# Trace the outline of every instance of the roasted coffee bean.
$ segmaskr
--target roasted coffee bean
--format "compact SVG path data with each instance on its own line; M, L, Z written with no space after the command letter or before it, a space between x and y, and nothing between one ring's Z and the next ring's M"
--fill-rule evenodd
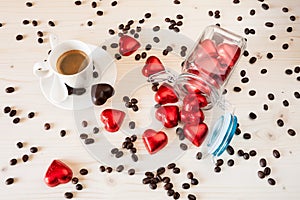
M136 105L132 105L132 109L135 113L136 112L139 110L139 107Z
M134 154L137 152L137 149L134 147L130 149L130 152Z
M151 172L145 172L145 176L151 178L155 177L153 176L155 175Z
M9 164L12 166L17 164L17 159L14 158L10 160Z
M147 57L147 53L146 52L142 52L141 55L142 59L145 59Z
M78 0L74 2L76 6L77 5L81 5L81 1Z
M267 176L271 174L271 169L268 167L267 166L264 170L265 177L266 176Z
M173 196L174 199L179 199L180 198L180 194L177 192L175 192ZM175 1L174 0L174 2L175 2Z
M13 87L8 87L5 89L6 93L13 93L15 90L15 88Z
M249 114L249 118L252 119L256 119L257 117L257 115L255 113L251 112Z
M150 189L155 190L157 187L158 186L154 183L150 183L149 185Z
M154 37L153 40L155 43L159 43L160 41L161 40L157 37Z
M282 119L278 119L277 121L277 125L280 127L284 126L284 123Z
M134 134L135 135L131 135L130 140L131 142L135 142L137 140L137 136Z
M238 92L242 91L241 90L241 88L236 86L236 87L233 88L233 91Z
M257 60L257 58L255 57L251 57L249 60L250 65L251 64L254 64Z
M138 160L138 156L136 154L132 154L131 157L134 162L137 162Z
M175 192L173 189L171 189L167 191L167 195L169 196L173 196Z
M165 177L162 179L163 183L169 183L170 182L170 178L169 177Z
M99 16L101 16L105 13L104 12L100 10L95 13Z
M143 16L145 16L145 18L150 18L151 17L151 13L147 13Z
M166 183L164 186L165 191L166 190L169 190L173 188L173 184L171 183Z
M48 123L46 123L45 122L44 127L45 130L49 130L51 127L52 126Z
M103 172L107 169L103 166L100 166L99 169L100 172Z
M267 163L266 159L265 158L261 158L259 162L260 166L262 167L266 167Z
M121 158L123 155L124 154L123 151L118 151L115 155L116 158Z
M180 173L180 168L176 167L174 168L173 169L173 173L178 174Z
M54 25L56 24L52 21L48 21L48 25L52 27L56 26Z
M234 155L235 152L232 146L228 145L228 148L227 146L226 150L229 155Z
M182 143L180 145L180 149L184 151L185 151L189 148L188 147L186 144Z
M247 140L250 139L251 139L251 134L249 133L244 133L243 136L243 138Z
M217 165L214 169L215 172L217 173L221 172L221 168L218 166Z
M23 148L23 143L21 142L17 142L16 146L20 149Z
M151 178L147 177L143 179L142 182L144 184L150 184L151 180Z
M73 177L71 181L73 185L74 184L76 184L80 181L79 180L77 177Z
M167 168L169 169L173 169L177 166L176 165L175 163L172 163L168 164Z
M159 184L159 179L156 177L151 179L151 183L157 184L158 182Z
M99 133L100 129L98 127L94 127L93 130L94 135L95 134Z
M276 184L276 181L272 178L268 178L268 183L273 186L274 185Z
M242 157L244 155L244 151L240 149L240 151L239 149L237 153L238 155L238 156Z
M286 43L282 45L282 49L284 49L284 50L288 49L289 45Z
M61 130L60 132L60 136L63 137L66 135L66 131L65 130Z
M34 112L30 112L30 114L29 112L27 116L29 117L27 118L32 118L36 115L35 114Z
M191 184L194 185L198 185L199 182L196 178L192 178L191 180Z
M65 192L64 197L67 199L72 199L73 197L73 193L69 192Z
M31 147L30 150L31 153L37 153L38 152L38 148L36 147Z
M124 166L123 165L119 165L118 167L117 165L116 171L118 172L122 172L124 170Z
M16 124L20 122L20 118L18 117L17 117L13 119L13 123Z
M222 166L224 162L223 159L218 159L216 162L216 166Z
M193 179L194 176L192 172L188 172L187 175L188 180L189 179Z
M88 135L84 133L80 134L80 139L84 139L83 140L88 138Z
M273 152L273 156L276 158L280 158L280 152L278 150L274 149Z
M196 196L192 194L188 194L188 200L196 200Z
M183 189L189 189L190 188L190 184L186 183L183 183L182 186Z
M251 150L249 153L250 156L253 157L257 155L257 152L255 150Z
M287 133L291 136L295 136L296 134L295 130L291 129L288 129Z
M249 153L244 153L243 157L246 161L247 160L250 158Z
M202 158L202 152L198 152L196 155L196 159L199 160L203 159Z
M5 183L6 185L10 185L14 183L14 178L9 178L7 179L6 179Z
M264 3L261 5L264 10L268 10L269 9L269 5L265 3Z
M7 105L4 109L4 113L6 114L10 112L11 110L12 109L8 106Z
M88 174L88 170L84 168L82 169L80 169L79 173L82 175L87 175Z
M145 50L149 51L150 49L151 51L152 45L151 44L147 44L145 47Z
M235 133L235 135L240 135L241 133L240 127L239 129L237 126Z
M23 35L20 34L16 36L16 40L19 41L23 39Z
M128 175L132 176L133 175L135 174L135 169L129 169L128 171Z
M82 190L83 188L84 187L80 184L78 184L75 186L76 190Z
M106 170L107 173L111 173L113 171L112 167L107 167Z
M119 151L118 148L115 148L111 149L111 154L113 154L113 155L117 153Z
M231 167L232 166L234 165L234 160L232 159L230 159L227 161L227 165Z
M9 115L10 117L14 117L16 115L17 111L13 109L13 110L10 111Z
M265 178L265 173L262 171L258 171L257 173L258 177L262 179Z
M27 162L29 160L29 156L26 154L25 153L22 157L22 161L25 162Z

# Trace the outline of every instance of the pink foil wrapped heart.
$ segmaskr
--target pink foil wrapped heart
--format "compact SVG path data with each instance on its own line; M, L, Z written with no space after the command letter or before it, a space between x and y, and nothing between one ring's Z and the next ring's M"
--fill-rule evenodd
M155 101L159 104L164 105L162 104L172 103L176 103L178 101L178 97L173 87L170 85L166 83L163 83L159 88L155 95Z
M192 142L195 146L199 147L202 144L206 137L208 132L208 128L206 124L204 123L200 123L202 124L193 125L195 124L185 124L185 126L183 128L184 134L187 139Z
M128 56L132 54L141 46L139 42L135 39L129 36L125 35L123 35L119 40L119 51L122 56Z
M106 109L104 110L103 110L100 116L100 120L103 122L104 126L105 129L110 132L114 132L118 131L122 124L125 116L125 113L122 111L114 109Z
M62 161L58 160L53 160L53 161L48 168L44 178L45 183L50 187L54 187L60 184L64 184L69 182L72 178L73 174L72 170L65 164Z
M157 119L163 123L164 127L168 128L172 128L178 125L179 118L180 118L179 114L179 110L178 106L162 106L157 109L155 114L156 118Z
M146 62L142 70L142 74L146 77L150 77L149 76L154 74L165 70L164 66L163 65L159 59L155 56L150 56L146 61Z

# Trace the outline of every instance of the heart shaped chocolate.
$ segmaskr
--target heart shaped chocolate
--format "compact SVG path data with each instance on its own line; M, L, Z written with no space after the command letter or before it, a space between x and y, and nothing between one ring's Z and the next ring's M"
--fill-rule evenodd
M128 56L132 54L141 46L139 42L135 39L127 35L123 35L119 40L119 51L122 56Z
M176 103L178 100L177 94L172 86L166 83L163 83L159 88L155 95L155 101L159 104L164 105L162 104L172 103Z
M217 50L218 51L220 64L226 66L230 67L234 66L240 55L241 51L241 50L237 45L225 43L223 43L218 45Z
M205 116L202 110L200 108L198 111L188 112L190 111L181 110L180 115L181 122L185 124L195 124L193 125L201 124L204 120Z
M178 125L179 117L179 110L178 106L162 106L157 109L155 114L156 118L157 119L163 123L164 127L168 128L172 128Z
M183 128L184 134L187 139L192 142L195 146L199 147L205 139L207 135L208 131L208 128L206 124L204 123L202 123L197 125L191 124L185 124L185 126Z
M146 63L142 69L142 73L145 77L149 77L149 76L154 74L165 70L164 66L163 65L159 59L155 56L151 56L147 58Z
M142 140L143 138L143 142L147 150L150 154L154 154L161 150L162 149L166 146L168 142L168 138L166 134L162 131L160 131L156 132L156 131L152 129L148 129L143 133Z
M91 91L91 95L92 101L95 105L100 106L98 105L103 105L107 100L108 99L114 95L114 89L111 85L104 83L100 83L102 84L96 84L92 86Z
M118 131L122 124L125 117L125 112L119 110L113 109L106 109L104 110L103 110L100 116L100 120L103 122L104 126L105 129L109 132L114 132Z
M58 160L53 160L53 161L48 168L44 178L45 183L50 187L54 187L60 184L64 184L69 182L72 178L73 174L72 170L65 164L62 161Z
M189 94L184 97L183 101L183 105L182 109L187 112L194 112L198 111L202 108L206 106L207 106L208 102L207 103L206 97L199 93L194 93L196 94Z

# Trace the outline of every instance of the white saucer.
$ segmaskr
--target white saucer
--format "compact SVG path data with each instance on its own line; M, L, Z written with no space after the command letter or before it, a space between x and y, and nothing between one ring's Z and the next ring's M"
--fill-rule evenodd
M94 63L95 71L99 74L98 78L94 78L93 82L91 85L99 83L107 83L114 86L116 80L117 74L117 68L113 58L106 51L101 48L94 45L89 45L92 51L93 63ZM50 93L52 85L53 80L55 75L51 76L46 78L40 78L40 87L43 94L49 102L58 107L63 109L72 110L79 110L84 109L90 107L94 105L91 99L91 87L86 88L86 92L81 95L69 95L65 101L57 103L50 98Z

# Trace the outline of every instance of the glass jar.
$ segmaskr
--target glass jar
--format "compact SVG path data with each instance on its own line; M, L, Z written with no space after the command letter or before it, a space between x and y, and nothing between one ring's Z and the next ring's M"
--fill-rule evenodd
M148 80L150 82L156 82L167 81L174 84L173 86L181 102L188 94L200 94L206 97L208 104L203 109L205 116L205 122L208 127L208 133L204 141L201 145L202 151L214 156L219 156L225 151L233 136L237 127L237 118L234 114L234 108L224 98L222 94L224 86L227 82L239 60L246 46L246 40L242 37L217 26L208 26L204 31L184 63L180 74L177 77L167 70L159 72L150 76Z

